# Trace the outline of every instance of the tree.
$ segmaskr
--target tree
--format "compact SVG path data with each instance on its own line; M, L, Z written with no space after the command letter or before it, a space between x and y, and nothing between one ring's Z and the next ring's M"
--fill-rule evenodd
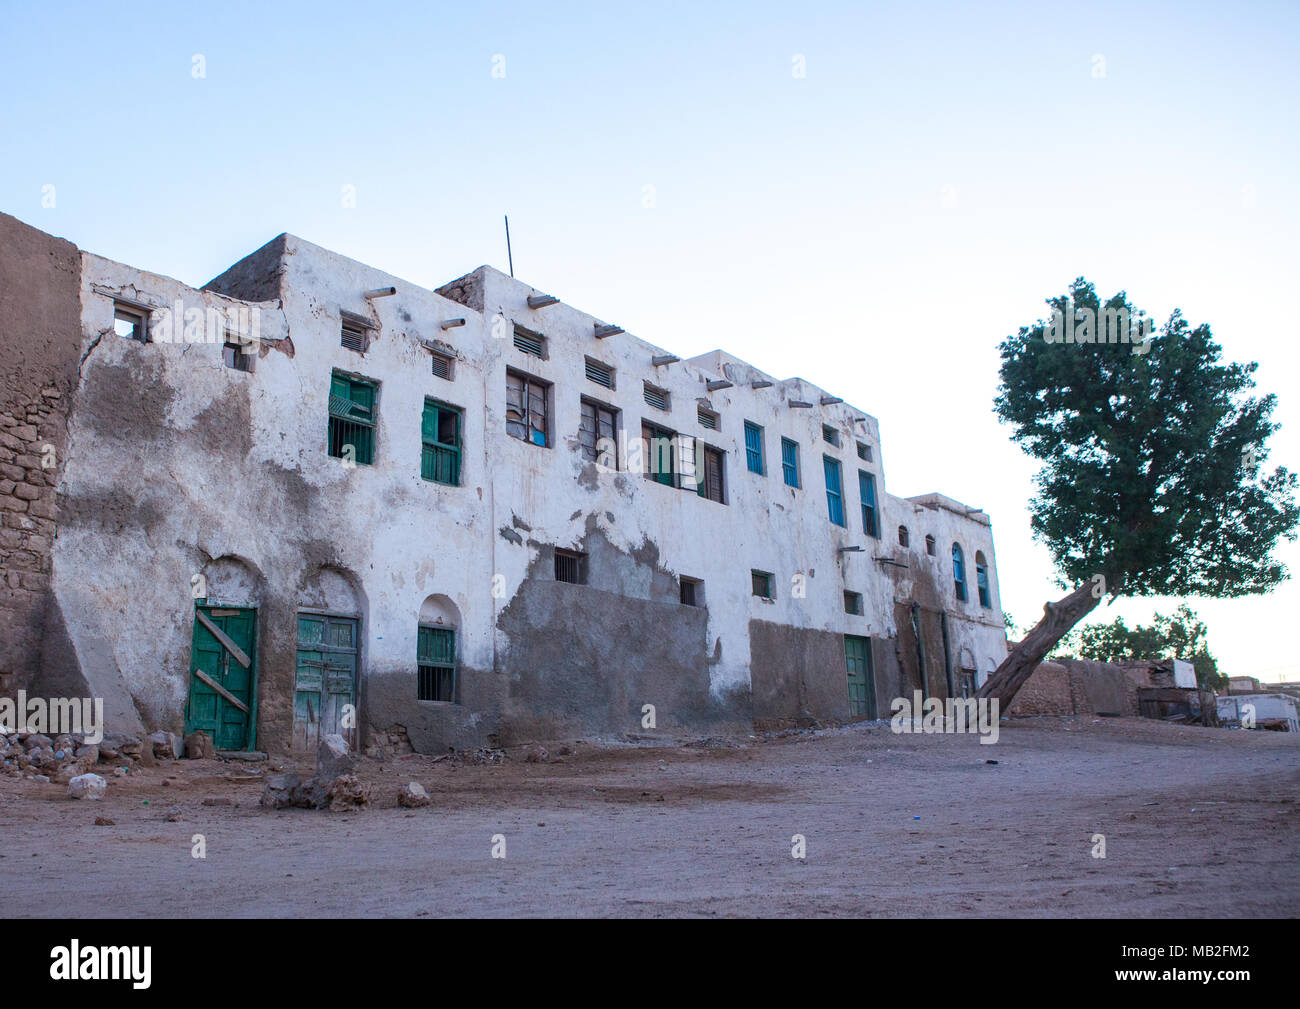
M1044 616L982 686L977 696L999 699L1003 711L1039 662L1104 597L1157 595L1235 597L1269 591L1290 576L1272 554L1280 539L1294 540L1300 512L1295 500L1296 476L1284 468L1263 472L1276 396L1249 396L1257 364L1225 364L1207 323L1193 328L1176 309L1158 333L1121 291L1101 305L1092 284L1079 277L1066 294L1047 300L1054 314L1003 340L996 415L1012 428L1012 439L1041 464L1031 505L1033 533L1050 549L1062 588L1075 587L1066 597L1044 606Z
M1208 648L1208 629L1191 608L1182 603L1172 616L1156 613L1150 626L1139 624L1130 629L1120 616L1110 623L1087 626L1079 629L1078 640L1074 650L1082 657L1099 661L1113 661L1170 658L1184 658L1193 663L1199 685L1209 688L1221 688L1227 684L1227 678L1219 674L1217 660Z

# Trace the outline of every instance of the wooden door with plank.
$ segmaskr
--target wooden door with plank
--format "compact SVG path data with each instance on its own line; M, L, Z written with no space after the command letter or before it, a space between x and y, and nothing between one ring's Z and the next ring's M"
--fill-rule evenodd
M186 708L185 733L203 731L210 735L217 750L235 751L252 749L255 745L255 707L256 685L255 652L256 609L200 605L196 607L192 639L190 684Z
M349 706L355 711L356 681L358 649L358 621L354 619L304 613L298 614L298 636L292 745L297 750L314 751L322 733L343 735L351 747L356 747L356 721L345 717Z

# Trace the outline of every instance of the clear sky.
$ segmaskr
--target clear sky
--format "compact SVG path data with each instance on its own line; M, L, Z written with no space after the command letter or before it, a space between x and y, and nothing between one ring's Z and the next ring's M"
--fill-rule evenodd
M436 286L484 263L507 268L501 214L509 212L518 277L685 358L721 346L782 377L801 375L879 417L888 490L903 496L937 490L991 513L1004 608L1025 625L1057 591L1047 552L1029 538L1032 467L992 416L1000 340L1044 314L1042 301L1084 274L1105 298L1119 288L1160 319L1179 306L1192 323L1209 322L1230 359L1259 361L1259 387L1281 397L1270 463L1300 469L1300 388L1293 302L1300 259L1300 10L1295 3L1029 3L295 4L59 4L2 0L0 209L93 252L199 285L283 230L416 282ZM1194 600L1224 671L1300 680L1293 630L1300 611L1300 581L1268 596L1234 601ZM1136 600L1098 609L1093 619L1144 619L1173 600ZM1279 552L1300 578L1300 543Z

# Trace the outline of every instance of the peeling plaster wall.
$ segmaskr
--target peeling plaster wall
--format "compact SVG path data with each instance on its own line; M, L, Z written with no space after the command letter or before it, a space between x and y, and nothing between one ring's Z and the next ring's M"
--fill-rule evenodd
M54 561L54 587L65 617L67 649L124 683L145 724L181 730L187 688L195 574L209 578L212 599L258 607L258 745L286 749L292 722L297 610L302 607L354 614L361 620L359 704L362 733L403 728L420 751L640 731L643 704L653 704L661 730L705 731L848 718L844 634L871 637L879 712L907 686L907 661L896 622L899 603L919 598L935 617L949 611L953 646L998 662L1005 647L988 526L949 508L917 505L886 494L877 421L798 378L779 382L721 351L655 367L650 358L666 352L629 334L595 339L596 318L561 303L532 310L528 286L485 266L434 293L285 234L211 281L202 291L90 255L82 256L82 369ZM579 452L577 437L584 395L616 408L624 441L639 438L643 418L725 451L724 505L626 471L604 473ZM223 367L220 343L139 344L112 335L113 291L155 306L228 306L255 297L263 341L251 374ZM942 544L963 536L974 596L973 551L986 550L995 595L992 613L954 603L944 552L905 570L887 565L895 512L923 510ZM347 466L326 454L329 379L335 370L378 383L374 465ZM420 479L420 418L426 396L463 410L461 486L449 487ZM416 701L417 626L431 615L456 626L457 703ZM550 446L509 437L505 417L507 367L550 383ZM868 537L862 526L856 469L875 474L883 538ZM822 455L842 462L846 527L828 521ZM340 312L367 317L375 328L364 354L339 346ZM555 548L586 552L587 585L555 582ZM747 472L744 421L763 427L765 474ZM545 358L524 354L510 339L514 322L546 337ZM800 487L781 480L781 437L800 445ZM584 378L587 355L615 369L612 391ZM451 381L432 376L430 343L456 357ZM680 604L679 577L702 578L703 607ZM774 600L751 595L751 569L773 573ZM643 379L669 390L669 411L644 402ZM863 593L865 613L844 613L844 590ZM718 430L699 425L701 405L720 415ZM398 294L367 301L361 292L390 285ZM823 423L841 432L839 448L823 440ZM872 446L872 461L859 459L856 442Z

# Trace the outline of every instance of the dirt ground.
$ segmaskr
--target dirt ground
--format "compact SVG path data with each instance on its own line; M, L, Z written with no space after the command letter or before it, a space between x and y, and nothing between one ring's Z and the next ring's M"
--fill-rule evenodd
M68 917L431 916L1230 916L1285 916L1300 913L1300 735L1176 726L1137 719L1039 719L1004 721L999 742L981 746L976 736L894 735L884 723L758 738L700 741L678 745L580 743L537 763L516 752L499 764L414 757L362 762L361 776L372 786L376 808L354 813L260 809L261 780L247 770L295 766L281 759L258 765L182 760L111 779L103 801L67 799L65 786L0 778L0 887L11 915ZM411 779L424 783L434 801L424 809L397 808L397 790ZM791 857L794 834L806 838L806 859ZM493 835L505 835L506 858L492 858ZM193 858L194 834L205 836L206 858ZM1105 859L1092 857L1098 833L1105 835Z

